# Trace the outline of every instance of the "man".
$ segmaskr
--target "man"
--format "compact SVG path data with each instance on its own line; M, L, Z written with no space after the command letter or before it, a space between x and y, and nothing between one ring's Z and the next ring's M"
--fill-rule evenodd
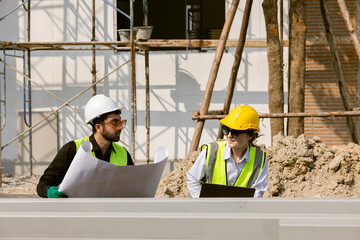
M62 181L78 149L83 141L90 141L93 147L91 155L97 158L120 166L133 165L131 157L127 150L123 147L115 143L120 140L120 135L126 124L126 120L120 118L121 110L115 102L107 96L101 94L92 97L88 102L85 108L85 119L86 123L91 125L93 133L91 136L69 142L62 147L57 154L52 162L41 177L37 186L37 192L39 196L46 198L53 198L68 197L65 193L58 191L59 185Z
M255 188L255 192L254 197L262 197L268 186L268 163L264 152L254 145L253 142L259 135L259 117L257 113L252 107L245 105L240 105L232 110L226 117L219 121L223 124L222 128L224 133L227 137L227 141L221 141L203 145L202 150L191 169L187 173L187 184L191 197L199 197L202 182L206 182L216 184Z

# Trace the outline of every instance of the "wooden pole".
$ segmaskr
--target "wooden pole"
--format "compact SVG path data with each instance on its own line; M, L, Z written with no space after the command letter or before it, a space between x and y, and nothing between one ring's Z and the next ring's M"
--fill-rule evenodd
M146 120L145 118L146 126L146 159L148 165L150 162L150 154L149 156L150 148L150 89L149 68L149 51L145 49L145 78L146 84L145 82L146 98ZM144 26L148 26L148 7L147 0L143 0L143 4L144 22Z
M289 21L290 24L289 29L289 80L288 103L288 112L304 112L305 106L305 60L306 50L305 46L306 40L306 0L290 0ZM304 133L304 118L292 118L288 120L287 131L287 135L297 137Z
M108 42L98 41L94 42L89 41L85 42L4 42L5 49L10 50L14 49L19 50L27 50L28 47L33 51L37 50L50 51L54 50L55 51L61 50L65 51L74 50L91 50L91 47L76 48L74 49L69 47L78 46L90 46L94 45L99 46L107 46L103 48L98 48L95 50L130 50L130 46L129 42L114 41ZM190 40L168 39L151 39L143 42L136 42L136 47L140 49L163 48L198 48L202 47L207 48L216 48L219 44L220 40L198 40L194 39ZM329 46L326 37L320 37L318 38L310 38L306 40L306 46ZM267 47L267 40L245 40L245 47L252 48L263 48ZM335 38L337 45L345 45L352 44L351 38L339 36ZM225 47L237 47L238 43L238 40L227 40ZM285 39L281 41L281 47L289 47L289 41ZM123 47L116 47L118 46L125 46Z
M353 42L355 50L356 50L358 57L359 60L360 58L360 44L359 39L356 33L356 29L355 29L350 17L350 15L348 9L344 0L337 0L338 3L347 27L350 33L351 38Z
M150 89L149 70L149 51L146 50L145 53L145 66L146 90L146 120L145 118L146 124L146 160L149 165L150 162L150 154L149 156L150 148Z
M1 127L0 132L0 187L2 187L2 167L3 169L2 164L2 149L1 144L2 146L2 139L1 141L2 135L2 130L3 130ZM1 115L0 116L0 125L2 124L1 121ZM0 113L1 113L1 109L0 108Z
M212 94L215 82L218 72L220 63L222 58L226 43L232 23L238 6L240 0L233 0L231 7L228 13L220 36L220 40L218 44L214 59L208 80L204 95L200 112L201 115L206 115L209 107ZM202 132L204 124L204 120L199 120L201 121L197 121L189 152L190 153L196 150L199 144L200 139Z
M5 100L3 102L1 98L0 100L1 100L0 109L0 187L2 187L2 167L3 169L2 164L2 135L3 135L2 132L4 128L2 122L3 121L5 121L5 116L4 119L2 117L3 115L1 109L1 104L4 104L4 107L6 103ZM4 111L6 110L5 108ZM1 97L1 93L0 95ZM5 113L3 114L5 115ZM5 79L4 80L5 82Z
M135 0L130 0L130 17L131 15L130 22L130 47L131 69L131 121L132 125L131 132L131 139L132 145L131 143L132 151L132 156L134 164L135 164L135 135L137 122L137 118L136 97L136 89L135 60L135 47L133 29L133 1Z
M92 78L92 83L96 82L96 54L95 45L93 45L92 48L92 72L91 70ZM94 42L95 42L96 39L95 34L95 23L96 19L95 14L95 0L92 0L92 37L91 41ZM96 85L94 85L92 90L92 94L93 96L96 95Z
M30 130L29 133L29 160L30 176L34 175L33 174L33 149L32 134L32 130ZM29 121L27 125L26 121L25 122L26 125L31 128L32 126L32 109L31 88L31 83L32 82L28 81L28 93L29 95L27 101L26 99L24 100L28 102L29 108ZM27 41L31 43L31 2L30 0L28 1L27 14L28 23L27 30ZM31 52L29 48L27 51L27 58L28 76L31 80ZM27 118L24 115L25 119ZM24 87L25 89L25 84Z
M267 44L267 51L269 82L268 81L269 105L269 111L272 113L284 113L284 97L283 74L283 53L280 39L279 39L279 33L277 7L277 0L264 0L262 5L266 24ZM284 119L270 119L271 135L271 141L273 137L279 133L284 134ZM282 22L280 22L280 33L282 32ZM280 34L281 39L283 34ZM282 4L280 7L282 8Z
M245 44L246 37L249 21L253 0L247 0L246 3L244 10L242 24L239 37L238 44L236 50L232 68L228 86L226 95L224 103L223 112L224 114L228 114L229 112L233 96L239 67L241 62L242 55ZM218 139L222 139L223 137L223 132L221 128L221 124L220 124L217 137Z
M309 118L316 117L329 117L331 118L345 116L360 116L360 111L354 111L349 111L331 112L327 112L307 113L259 113L259 117L262 118L300 118L311 117ZM213 119L211 120L221 119L225 117L227 115L215 114L213 115L194 115L191 120L200 120Z
M329 44L332 55L332 58L335 70L338 80L338 84L342 101L346 111L351 111L351 108L347 91L346 87L346 83L343 74L339 55L336 49L336 43L334 39L334 34L330 22L329 12L327 6L327 0L320 0L320 8L325 28L326 34ZM351 138L353 142L358 143L358 139L357 137L355 125L350 117L346 117L349 130Z

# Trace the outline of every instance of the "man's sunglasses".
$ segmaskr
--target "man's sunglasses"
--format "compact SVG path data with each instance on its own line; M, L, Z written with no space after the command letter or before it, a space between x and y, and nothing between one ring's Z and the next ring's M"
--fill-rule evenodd
M125 128L127 121L126 119L113 119L107 122L104 121L103 124L113 126L114 128L118 128L120 127Z
M231 134L235 139L239 134L246 132L245 131L232 129L228 127L223 125L222 128L223 134L227 136L230 132Z

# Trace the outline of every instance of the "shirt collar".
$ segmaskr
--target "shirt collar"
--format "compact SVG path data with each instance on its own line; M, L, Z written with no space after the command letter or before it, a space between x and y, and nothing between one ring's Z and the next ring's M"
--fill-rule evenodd
M92 134L89 138L89 140L91 143L93 147L92 151L96 152L100 150L101 150L94 137L94 134ZM116 153L115 149L113 148L113 144L111 144L108 149L107 152L111 151L111 150L115 152Z
M223 155L222 159L226 160L230 159L231 155L231 149L228 145L228 143L226 143L226 144ZM249 160L249 144L247 148L247 149L242 159L242 160L245 159L247 163Z

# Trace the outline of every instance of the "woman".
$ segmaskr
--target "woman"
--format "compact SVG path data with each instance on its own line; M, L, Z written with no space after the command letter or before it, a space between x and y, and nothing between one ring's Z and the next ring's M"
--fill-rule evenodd
M201 148L202 150L196 161L192 167L187 173L187 185L189 190L189 194L193 197L199 197L202 182L217 184L244 187L248 187L255 188L255 192L254 197L262 197L268 186L268 163L265 153L252 143L259 135L259 118L258 114L252 107L245 105L240 105L232 110L225 118L220 120L222 124L223 133L227 136L227 141L220 141L203 145Z

